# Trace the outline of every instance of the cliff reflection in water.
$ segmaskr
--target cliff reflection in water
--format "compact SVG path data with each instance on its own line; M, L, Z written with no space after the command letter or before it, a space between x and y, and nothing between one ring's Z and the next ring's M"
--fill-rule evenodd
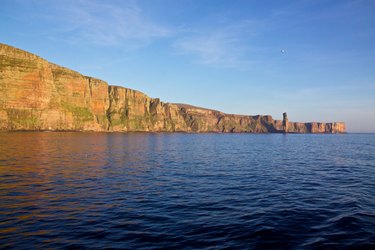
M375 246L375 157L375 135L297 135L267 134L261 135L231 134L71 133L22 133L0 133L0 248L32 249L49 248L90 248L149 249L170 247L174 249L251 248L358 248Z
M119 202L113 200L113 193L117 194L116 199L124 201L121 205L126 206L126 193L135 189L143 189L142 180L144 173L148 171L151 161L157 166L157 162L153 159L149 159L144 153L148 151L161 152L163 148L157 136L151 134L119 136L115 134L95 133L1 133L0 174L1 178L0 187L1 207L0 214L1 218L0 235L0 240L5 236L25 239L29 237L38 235L42 238L47 237L41 242L46 243L56 240L54 230L70 231L71 227L80 225L82 216L90 221L106 223L109 218L99 218L104 216L103 210L107 210Z
M1 160L9 162L11 159L12 166L2 166L1 171L20 176L21 174L23 178L22 184L27 185L33 185L36 178L43 185L53 184L53 185L61 183L73 190L75 184L82 185L76 181L82 178L93 182L106 180L108 178L116 178L117 175L125 175L129 178L134 175L138 175L148 169L151 163L157 164L156 159L152 158L146 152L162 153L163 147L156 134L128 134L125 136L116 136L116 134L94 133L32 133L2 133L2 140L8 142L2 150ZM6 137L12 138L9 141Z

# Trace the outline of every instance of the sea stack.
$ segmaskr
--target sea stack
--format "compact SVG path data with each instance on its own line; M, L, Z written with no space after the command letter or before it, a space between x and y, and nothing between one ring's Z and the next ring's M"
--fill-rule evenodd
M287 114L285 111L283 114L283 133L287 133L288 131L288 121Z

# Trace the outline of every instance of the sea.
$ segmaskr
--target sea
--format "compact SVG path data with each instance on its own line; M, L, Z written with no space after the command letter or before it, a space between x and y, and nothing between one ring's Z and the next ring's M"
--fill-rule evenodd
M65 132L0 132L0 249L375 249L375 134L197 134L175 133L103 133Z

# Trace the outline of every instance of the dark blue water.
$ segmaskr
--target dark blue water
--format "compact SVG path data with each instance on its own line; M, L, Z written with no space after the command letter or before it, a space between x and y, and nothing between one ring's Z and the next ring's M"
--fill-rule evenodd
M340 248L375 248L375 134L317 135L293 135L271 134L261 135L239 134L146 134L68 133L0 133L0 248L8 249L59 248L87 248L156 249L161 248L184 249L205 249Z

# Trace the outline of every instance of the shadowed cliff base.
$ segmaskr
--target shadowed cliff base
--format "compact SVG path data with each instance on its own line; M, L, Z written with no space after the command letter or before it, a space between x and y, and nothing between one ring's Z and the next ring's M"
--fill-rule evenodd
M186 104L177 104L161 102L159 98L151 98L143 93L138 91L122 87L112 86L101 80L86 76L74 71L49 62L33 54L4 44L0 44L0 130L7 131L33 130L50 131L112 131L167 132L222 132L245 133L345 133L345 126L344 122L324 123L313 122L309 123L290 122L286 119L282 120L274 120L270 115L259 115L253 116L226 114L219 111L197 107Z

